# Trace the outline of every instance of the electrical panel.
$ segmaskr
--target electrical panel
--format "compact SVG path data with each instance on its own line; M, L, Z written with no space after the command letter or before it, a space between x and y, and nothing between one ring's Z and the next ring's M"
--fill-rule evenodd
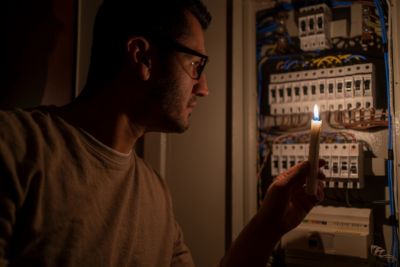
M267 188L278 175L300 162L308 159L311 120L314 105L318 106L322 123L319 157L325 160L325 165L321 169L325 176L325 200L309 216L325 222L329 218L337 223L336 227L310 223L310 218L283 238L281 249L284 253L276 253L275 257L282 255L288 264L292 250L310 252L310 235L330 236L330 242L342 243L343 247L335 247L334 252L322 249L311 252L347 257L351 263L355 258L367 266L373 266L374 262L397 258L397 218L394 186L391 129L391 85L390 58L388 52L389 7L384 0L369 1L274 1L273 7L258 11L256 15L257 83L258 105L257 109L258 139L258 203L262 201ZM351 214L359 214L368 226L360 233L356 228L343 234L339 228L340 223L352 225L349 221ZM369 247L387 248L387 256L384 260L375 252L370 252ZM357 244L358 250L349 251L351 242ZM382 228L394 229L386 236ZM393 240L391 247L386 246Z

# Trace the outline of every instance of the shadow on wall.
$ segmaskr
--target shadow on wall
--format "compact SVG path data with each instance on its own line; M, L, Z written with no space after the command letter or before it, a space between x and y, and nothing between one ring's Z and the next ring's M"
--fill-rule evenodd
M73 65L75 61L73 57L74 53L74 6L69 10L63 2L71 2L75 1L57 0L3 0L1 6L2 19L1 38L0 84L0 109L7 109L17 107L25 108L45 104L64 104L70 101L73 95Z

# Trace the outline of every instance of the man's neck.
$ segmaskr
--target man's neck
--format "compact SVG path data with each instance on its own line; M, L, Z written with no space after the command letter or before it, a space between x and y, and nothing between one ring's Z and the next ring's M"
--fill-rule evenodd
M77 127L81 128L103 143L111 148L123 153L128 153L133 147L138 139L144 134L145 130L144 128L131 122L127 114L121 111L116 105L117 102L113 99L100 94L95 96L79 98L72 103L61 108L58 114L59 115L68 122Z

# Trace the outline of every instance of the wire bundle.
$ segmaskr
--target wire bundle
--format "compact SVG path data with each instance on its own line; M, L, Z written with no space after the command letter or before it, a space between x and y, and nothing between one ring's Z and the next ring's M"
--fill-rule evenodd
M340 54L338 55L331 55L316 57L312 57L308 59L304 58L292 58L278 61L275 66L275 70L279 72L288 71L325 68L340 66L351 64L355 64L366 60L365 56L357 54Z
M309 129L307 128L311 115L308 113L302 113L298 114L282 115L268 116L264 117L263 121L264 123L263 130L267 132L272 131L270 130L281 131L299 131Z
M335 132L323 131L320 136L321 140L320 142L323 143L356 143L358 142L356 138L353 134L346 132ZM274 144L289 144L304 143L308 143L310 139L310 135L309 131L304 133L290 134L283 135L276 137L273 141Z
M335 129L342 129L363 130L367 130L383 128L388 128L388 112L381 110L377 110L373 108L369 109L355 109L348 111L340 111L328 112L327 116L327 120L330 126Z

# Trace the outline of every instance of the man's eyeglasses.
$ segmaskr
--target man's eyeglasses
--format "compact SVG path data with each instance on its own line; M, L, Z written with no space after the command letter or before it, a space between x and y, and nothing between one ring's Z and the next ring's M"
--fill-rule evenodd
M168 38L166 44L164 39L163 43L169 46L172 49L178 52L180 52L199 57L199 60L193 60L191 63L191 67L190 69L184 68L192 79L199 80L201 77L203 71L208 61L208 56L200 53L177 42L169 39Z

